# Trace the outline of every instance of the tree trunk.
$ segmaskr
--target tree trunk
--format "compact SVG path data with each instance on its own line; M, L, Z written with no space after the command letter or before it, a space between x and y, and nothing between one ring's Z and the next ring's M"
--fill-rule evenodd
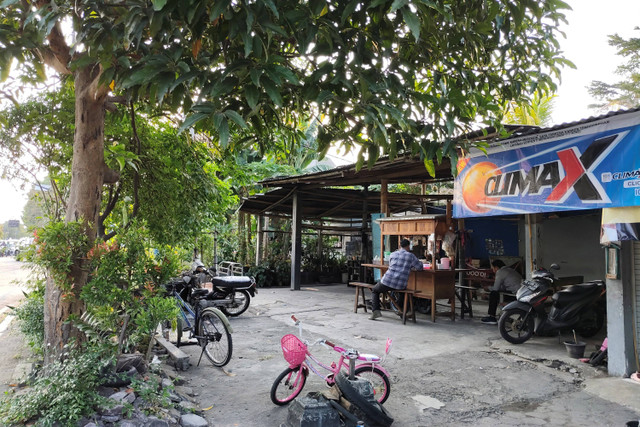
M106 91L100 90L97 85L100 71L96 65L75 71L75 130L73 150L72 177L65 221L82 221L85 225L85 229L90 245L95 241L102 195L104 155L104 127L105 119L104 106ZM50 278L46 282L44 315L45 325L45 364L54 361L61 353L64 347L71 339L84 340L83 334L70 323L65 323L71 314L79 316L84 312L84 304L79 298L80 293L88 278L85 257L74 260L69 279L73 282L72 295L63 298L61 291Z

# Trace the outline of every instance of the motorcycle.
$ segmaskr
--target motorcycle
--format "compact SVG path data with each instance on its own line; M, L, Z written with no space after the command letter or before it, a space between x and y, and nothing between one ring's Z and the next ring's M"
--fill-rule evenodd
M218 275L213 267L208 269L201 263L195 263L192 274L188 275L189 281L193 281L194 288L191 292L191 297L205 296L205 300L210 301L216 301L216 305L225 315L235 317L240 315L246 311L250 304L251 297L255 297L258 293L256 283L254 278L249 276L224 276ZM201 288L201 285L207 281L212 283L212 290Z
M554 293L553 285L555 278L552 272L542 268L534 271L531 280L524 280L516 295L516 300L505 306L498 322L498 326L501 336L507 341L514 344L525 343L533 334L540 335L547 335L573 329L581 336L587 338L595 335L603 327L606 311L605 284L601 279L571 286ZM552 264L550 269L559 270L558 264ZM550 300L551 308L547 307Z

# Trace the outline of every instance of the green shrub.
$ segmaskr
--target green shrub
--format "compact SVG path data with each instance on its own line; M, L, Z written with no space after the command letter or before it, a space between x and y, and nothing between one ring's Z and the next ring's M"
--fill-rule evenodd
M64 360L51 363L47 366L46 371L41 371L26 394L3 400L0 405L0 424L5 425L21 425L28 422L37 420L37 425L51 426L55 423L65 426L74 426L80 418L93 412L99 404L105 404L106 400L97 393L97 388L101 381L100 372L103 367L109 360L105 355L90 349L82 349L71 352Z
M27 339L28 344L36 354L42 354L44 342L44 286L38 288L27 294L25 298L18 307L13 310L19 322L20 331Z

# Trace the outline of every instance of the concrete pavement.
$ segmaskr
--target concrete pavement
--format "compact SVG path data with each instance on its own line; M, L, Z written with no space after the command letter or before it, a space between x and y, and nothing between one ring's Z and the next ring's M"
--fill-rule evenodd
M184 372L178 372L198 394L197 400L211 426L278 426L286 420L289 409L271 404L269 391L275 378L286 366L278 341L285 333L298 333L289 318L293 313L302 321L305 338L327 338L345 347L353 347L363 352L382 354L387 336L394 340L393 348L384 366L391 374L391 395L385 406L395 419L394 426L438 426L461 425L488 426L504 425L531 426L545 425L558 426L624 426L627 421L640 419L640 383L627 379L608 377L604 368L594 368L569 357L559 338L535 337L522 345L511 345L501 338L496 326L480 324L480 319L486 312L486 302L474 303L475 317L455 320L439 316L434 324L423 314L418 314L417 322L404 325L394 313L384 312L382 319L370 321L364 312L353 313L354 289L343 285L310 285L297 292L284 288L261 288L246 313L230 320L234 330L232 361L223 369L212 367L206 360ZM323 363L337 360L337 353L317 345L311 350ZM326 389L326 384L312 373L302 394ZM13 371L25 360L22 352L16 356L5 355L3 365L13 365ZM199 356L199 346L182 347L196 364ZM601 343L603 336L592 339L587 353Z
M640 419L640 384L620 378L609 378L603 368L595 368L568 357L564 345L556 338L533 337L529 342L516 346L503 341L496 326L480 324L480 318L486 311L486 303L475 304L475 319L453 320L439 317L434 324L424 315L418 315L418 322L404 325L395 314L384 312L380 320L370 321L364 312L353 313L354 289L343 285L311 285L297 291L281 288L261 289L247 313L231 320L234 330L234 353L232 361L223 371L204 364L182 373L200 393L201 407L212 407L206 414L211 425L220 426L250 425L275 427L286 420L287 408L273 406L268 395L273 380L286 366L278 342L283 334L298 332L289 319L293 313L302 321L306 338L326 338L346 347L352 346L364 352L382 354L386 337L393 337L393 350L384 365L392 374L391 396L385 406L395 418L394 426L452 425L471 424L475 426L516 425L586 425L624 425L627 421ZM327 388L320 379L311 373L302 394ZM318 346L312 350L323 361L337 360L336 353ZM602 336L591 340L589 351L602 342ZM197 362L198 347L187 348Z

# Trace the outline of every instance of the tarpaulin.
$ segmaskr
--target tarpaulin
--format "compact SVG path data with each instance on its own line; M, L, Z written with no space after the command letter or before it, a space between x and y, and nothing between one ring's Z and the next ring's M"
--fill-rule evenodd
M458 218L591 209L640 205L640 112L634 111L600 119L552 131L508 139L490 145L486 154L477 150L459 161L458 168L459 173L454 183L454 216Z

